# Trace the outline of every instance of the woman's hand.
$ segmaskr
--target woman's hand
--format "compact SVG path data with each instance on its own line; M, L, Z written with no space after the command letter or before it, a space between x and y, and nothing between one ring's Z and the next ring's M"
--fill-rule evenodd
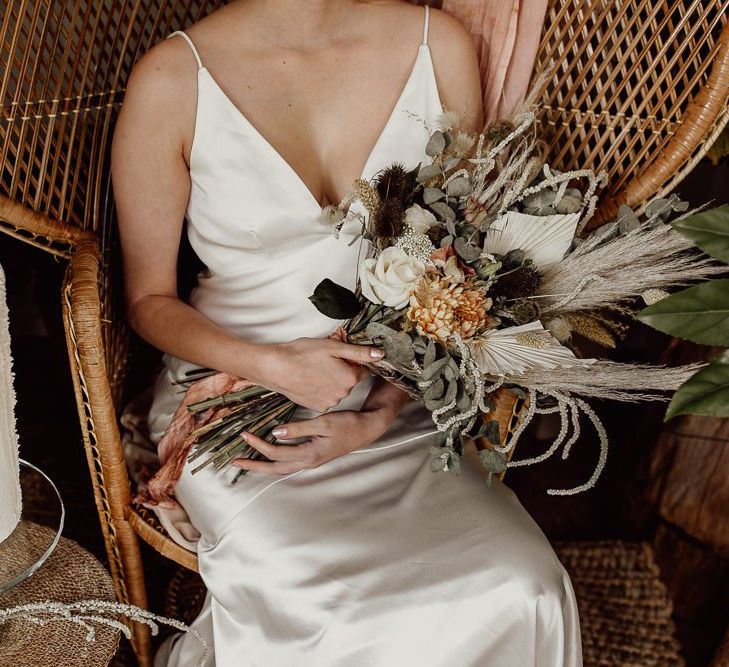
M288 474L308 468L313 468L371 443L385 433L408 399L408 395L380 378L378 378L360 411L344 410L330 412L308 420L293 422L277 427L272 433L278 438L287 439L309 438L300 444L273 444L247 432L242 434L248 443L267 457L271 461L251 460L244 458L234 460L232 464L240 468L278 474Z
M273 444L247 432L241 434L251 446L263 453L271 461L251 460L243 458L234 460L232 464L240 468L278 474L286 474L299 471L306 468L313 468L368 444L372 442L387 429L391 421L387 411L362 412L350 410L339 410L302 421L289 423L281 427L274 432L277 438L288 439L309 438L300 444Z
M319 412L323 412L336 405L348 394L356 384L370 373L362 364L383 358L383 351L377 347L355 345L332 339L300 338L288 343L260 346L255 360L247 360L248 367L253 366L253 378L250 373L246 377L267 388L282 394L297 404Z

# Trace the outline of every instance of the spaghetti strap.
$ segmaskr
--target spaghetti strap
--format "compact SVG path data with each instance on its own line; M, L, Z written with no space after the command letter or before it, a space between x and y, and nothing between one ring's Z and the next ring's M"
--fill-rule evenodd
M429 21L429 5L425 4L424 7L424 20L423 35L423 39L422 44L427 44L428 35Z
M169 34L167 38L171 37L175 35L179 35L183 37L188 44L193 53L198 65L198 69L203 68L202 62L194 45L189 35L183 31L178 30L173 32Z

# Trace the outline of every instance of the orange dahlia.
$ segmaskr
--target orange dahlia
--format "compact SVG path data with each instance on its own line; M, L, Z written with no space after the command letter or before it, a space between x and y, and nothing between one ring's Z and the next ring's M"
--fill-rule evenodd
M464 339L470 338L481 331L493 325L495 321L487 315L487 311L492 307L492 300L486 296L485 290L474 285L470 278L457 282L436 272L428 272L422 276L409 300L410 306L406 315L415 325L420 334L444 343L456 333Z

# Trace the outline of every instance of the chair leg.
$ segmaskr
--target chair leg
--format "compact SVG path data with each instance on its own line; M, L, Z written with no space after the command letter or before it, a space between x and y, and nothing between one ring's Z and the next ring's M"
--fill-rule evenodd
M111 568L118 601L146 609L148 605L139 540L131 525L125 520L115 520L108 515L108 530L115 537L106 541L110 562L116 562ZM153 657L150 629L145 623L133 622L131 642L139 667L152 667Z

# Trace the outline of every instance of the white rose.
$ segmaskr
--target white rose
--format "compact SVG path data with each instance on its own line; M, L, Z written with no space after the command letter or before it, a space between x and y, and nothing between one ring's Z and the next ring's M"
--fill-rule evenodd
M436 223L436 218L431 212L423 208L417 204L414 204L405 211L405 222L412 228L414 232L425 234L431 226Z
M371 258L364 260L360 266L359 276L362 293L371 302L398 309L404 307L408 302L410 293L425 270L425 265L422 261L409 256L399 248L392 246L382 251L377 258Z

